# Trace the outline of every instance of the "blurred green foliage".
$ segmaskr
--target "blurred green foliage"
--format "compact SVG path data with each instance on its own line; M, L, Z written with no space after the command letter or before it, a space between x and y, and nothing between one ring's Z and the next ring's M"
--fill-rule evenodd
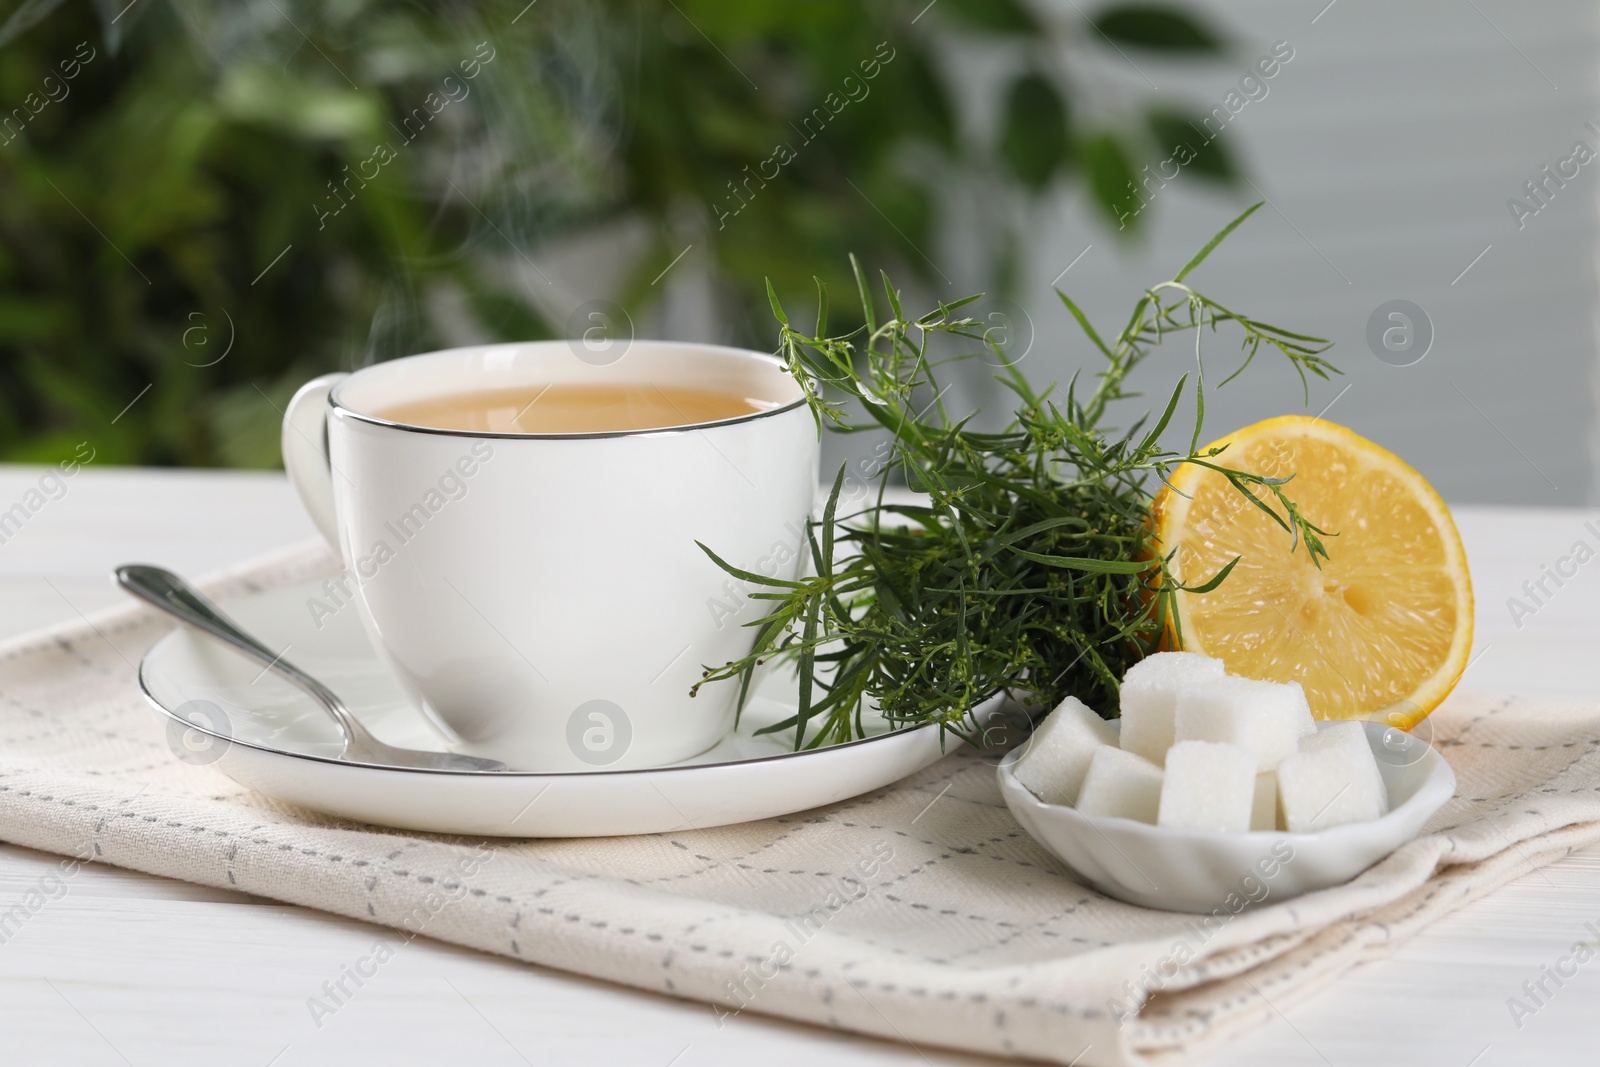
M934 283L940 274L927 255L963 181L994 195L1036 196L1078 179L1115 228L1141 161L1157 159L1191 119L1173 100L1136 100L1113 118L1083 112L1071 56L1174 53L1206 60L1223 52L1220 35L1174 7L1114 4L1067 23L1012 0L807 0L803 4L740 0L488 0L425 5L394 0L24 0L0 27L0 460L56 460L89 438L103 463L276 466L279 410L297 383L317 373L472 339L529 339L567 334L564 315L577 300L608 295L639 319L664 288L650 284L689 244L734 335L764 348L770 340L762 278L787 295L811 291L813 275L842 288L848 251ZM645 236L628 247L623 279L611 293L572 293L542 274L540 248L625 225ZM1002 55L1009 71L994 129L972 130L963 54ZM987 251L1000 278L1025 234L1000 233ZM1234 171L1217 145L1197 173L1227 181Z

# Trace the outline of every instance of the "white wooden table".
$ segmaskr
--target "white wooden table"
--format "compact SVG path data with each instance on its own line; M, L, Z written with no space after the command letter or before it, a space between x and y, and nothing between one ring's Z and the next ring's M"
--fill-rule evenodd
M419 940L404 949L347 1009L315 1026L306 999L374 944L379 929L271 901L91 865L74 877L65 893L0 947L0 1065L255 1065L463 1063L621 1064L663 1067L976 1063L985 1061L742 1015L720 1026L709 1008ZM1246 1065L1321 1064L1372 1067L1485 1067L1593 1063L1599 1030L1600 959L1593 960L1518 1029L1506 1001L1579 942L1600 940L1584 923L1600 928L1600 850L1590 850L1520 880L1442 922L1384 961L1361 967L1306 1003L1277 1005L1283 1013L1214 1062ZM312 534L280 475L86 469L0 548L0 637L61 621L117 602L107 574L119 562L150 560L194 576ZM1591 699L1600 696L1600 562L1584 568L1518 630L1505 601L1583 537L1587 512L1463 508L1457 512L1473 567L1479 606L1477 652L1465 684L1532 695ZM56 862L41 853L0 845L0 911L17 902ZM37 482L38 470L0 467L0 512Z

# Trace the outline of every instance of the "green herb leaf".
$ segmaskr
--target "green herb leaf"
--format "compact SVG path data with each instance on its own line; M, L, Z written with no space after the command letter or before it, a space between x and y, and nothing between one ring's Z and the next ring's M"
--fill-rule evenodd
M1202 264L1212 251L1217 247L1246 219L1262 206L1264 201L1252 205L1215 235L1174 277L1174 282L1182 282L1195 269ZM1312 338L1300 338L1304 340L1320 340Z
M782 308L770 278L766 282L766 289L770 305L775 318L784 326L788 326L788 320Z

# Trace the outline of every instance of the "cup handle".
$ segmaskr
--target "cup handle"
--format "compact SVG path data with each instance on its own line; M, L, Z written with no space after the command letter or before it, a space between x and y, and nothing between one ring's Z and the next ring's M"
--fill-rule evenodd
M287 406L281 433L281 450L285 469L307 512L330 546L339 552L339 539L328 447L327 417L329 408L328 396L332 388L348 374L334 373L315 378L299 388Z

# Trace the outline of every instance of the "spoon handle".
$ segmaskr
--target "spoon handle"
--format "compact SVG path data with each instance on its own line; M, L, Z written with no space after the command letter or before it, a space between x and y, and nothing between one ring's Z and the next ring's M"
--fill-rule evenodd
M285 650L276 652L240 627L217 606L174 573L154 565L130 564L116 568L115 577L121 587L180 621L227 644L290 681L322 704L343 732L347 748L363 747L374 740L334 692L284 658Z

